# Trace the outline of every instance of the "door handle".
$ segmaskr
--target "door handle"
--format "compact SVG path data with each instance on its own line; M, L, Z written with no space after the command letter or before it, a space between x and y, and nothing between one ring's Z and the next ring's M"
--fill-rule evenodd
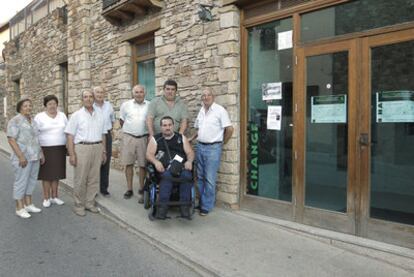
M369 138L368 134L366 133L361 133L359 138L359 142L361 146L368 146L370 145Z

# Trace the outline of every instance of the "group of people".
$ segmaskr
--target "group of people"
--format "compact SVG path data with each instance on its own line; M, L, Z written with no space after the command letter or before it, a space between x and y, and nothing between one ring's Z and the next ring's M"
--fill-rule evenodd
M86 210L98 214L99 210L95 204L95 197L99 191L105 197L111 197L108 190L110 164L112 148L112 130L115 119L113 107L105 98L103 87L96 87L91 91L82 91L82 107L67 119L64 113L58 111L58 99L51 94L44 98L45 111L31 118L32 102L28 99L20 100L15 108L19 114L9 121L7 129L8 140L13 150L11 159L15 174L14 191L13 195L16 202L16 214L23 218L29 218L31 213L36 213L42 211L32 203L31 195L38 180L42 180L43 190L43 207L47 208L54 204L61 205L65 203L58 197L58 184L60 179L66 178L66 155L69 155L69 162L74 168L73 196L74 200L74 213L80 216L86 216ZM172 186L170 167L172 160L176 160L183 164L183 169L179 176L189 181L180 184L180 202L189 200L192 185L191 172L194 161L197 167L197 181L200 198L199 203L200 215L206 215L214 208L217 176L220 165L222 147L232 136L233 128L227 111L214 101L214 91L210 88L203 89L201 97L202 105L194 124L197 131L188 139L184 134L190 124L187 103L177 95L177 83L173 80L167 80L163 87L163 94L149 102L145 98L145 87L141 85L133 86L132 98L121 105L119 120L122 130L120 158L125 168L127 190L124 195L125 200L131 198L134 193L133 185L134 167L137 163L139 177L138 202L143 203L144 180L146 175L146 166L148 162L152 163L160 177L159 207L158 218L166 218ZM183 217L189 217L189 207L181 207L180 212ZM190 143L197 139L195 154Z

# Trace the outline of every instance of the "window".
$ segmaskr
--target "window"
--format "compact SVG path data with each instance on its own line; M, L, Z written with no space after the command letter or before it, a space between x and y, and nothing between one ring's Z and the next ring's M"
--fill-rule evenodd
M329 38L350 33L363 31L408 22L414 20L414 13L412 12L414 7L414 1L410 0L361 0L357 1L350 1L340 5L308 13L302 15L301 26L301 38L303 42L313 41L324 38Z
M154 37L152 33L151 35L144 38L140 38L134 42L133 53L133 63L134 67L133 74L133 85L138 84L145 86L146 92L146 99L149 100L153 99L155 96L155 54Z
M59 98L60 98L62 102L61 107L63 112L67 115L68 115L68 63L66 62L59 64L60 69L62 85L61 86L61 94Z

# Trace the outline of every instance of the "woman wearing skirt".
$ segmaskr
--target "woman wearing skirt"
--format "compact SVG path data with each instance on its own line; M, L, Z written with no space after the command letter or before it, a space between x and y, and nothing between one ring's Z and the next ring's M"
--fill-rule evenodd
M66 137L64 132L67 122L67 118L65 114L58 111L58 100L56 96L52 95L47 95L44 99L43 103L46 111L40 113L35 116L35 120L37 124L39 132L39 141L45 157L46 162L42 165L40 167L38 179L42 180L43 192L43 207L47 208L54 204L61 205L65 203L62 200L58 198L58 188L59 180L66 178Z

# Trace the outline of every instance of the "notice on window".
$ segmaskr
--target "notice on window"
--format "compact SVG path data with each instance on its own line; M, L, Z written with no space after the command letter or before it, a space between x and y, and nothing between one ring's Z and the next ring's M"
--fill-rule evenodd
M292 30L288 31L278 33L278 50L280 50L289 49L293 47L293 34Z
M277 100L282 99L282 84L281 82L278 82L274 83L266 83L262 84L262 98L264 101L269 100Z
M326 96L317 96L311 97L311 123L346 123L347 117L347 95L328 95Z
M376 123L395 122L414 122L414 91L389 91L385 92L376 92Z
M282 112L282 106L268 106L267 121L267 129L270 130L281 130Z

